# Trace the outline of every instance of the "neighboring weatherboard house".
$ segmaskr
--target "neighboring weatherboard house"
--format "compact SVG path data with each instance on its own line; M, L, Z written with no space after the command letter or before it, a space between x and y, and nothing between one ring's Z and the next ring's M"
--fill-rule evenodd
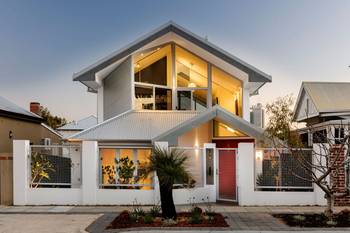
M39 116L27 110L0 96L0 183L1 187L0 192L0 205L6 204L7 205L11 205L13 201L12 188L13 181L12 168L13 140L19 140L24 139L29 140L31 144L55 143L59 143L61 140L61 135L51 128L43 123L43 119Z

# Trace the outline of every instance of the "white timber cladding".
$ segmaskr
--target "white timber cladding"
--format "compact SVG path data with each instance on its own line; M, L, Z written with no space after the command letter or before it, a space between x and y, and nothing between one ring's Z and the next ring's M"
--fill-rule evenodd
M303 89L299 100L298 107L296 113L295 119L298 121L308 118L313 117L318 115L318 112L315 105L313 101L310 97L308 93L304 90Z
M123 62L114 70L103 80L103 119L104 121L108 119L118 115L131 109L132 109L132 98L133 98L131 90L132 88L132 70L133 72L132 63L132 57L130 56Z

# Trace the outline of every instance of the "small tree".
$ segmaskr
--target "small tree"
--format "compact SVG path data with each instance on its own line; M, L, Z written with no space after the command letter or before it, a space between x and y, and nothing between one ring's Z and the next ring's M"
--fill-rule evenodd
M31 158L31 182L30 187L33 188L37 188L39 184L43 179L47 179L48 180L50 179L49 172L53 172L55 171L51 162L42 155L37 152L33 152Z
M184 156L183 151L176 149L171 150L163 149L155 147L149 159L149 164L146 170L148 175L151 172L156 172L159 180L160 192L162 215L163 217L169 219L176 219L177 216L173 198L173 186L175 182L184 183L191 183L191 177L189 173L186 169L185 164L188 158Z
M299 135L293 125L292 118L293 113L290 107L292 106L293 100L291 96L287 96L279 99L266 106L267 113L270 117L266 130L266 134L269 138L275 148L283 149L289 151L297 162L301 169L305 171L306 176L301 176L292 171L291 172L293 175L302 180L314 183L325 193L325 198L327 201L327 207L325 211L326 216L331 220L334 209L334 201L336 197L340 197L348 195L347 190L339 190L335 183L335 181L342 170L344 172L345 167L349 165L349 138L350 134L349 129L349 125L345 128L343 124L337 126L342 132L343 138L335 140L333 133L321 133L316 128L311 125L307 127L306 131L313 134L314 140L321 143L314 144L312 151L313 159L308 159L304 146L300 139Z

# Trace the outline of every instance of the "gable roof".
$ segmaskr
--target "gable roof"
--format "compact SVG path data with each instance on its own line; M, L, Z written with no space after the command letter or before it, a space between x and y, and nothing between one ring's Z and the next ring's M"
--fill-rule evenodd
M152 140L153 141L170 141L175 138L194 128L210 120L217 119L221 121L229 126L242 132L251 137L258 139L262 139L264 136L264 130L261 128L254 125L240 117L230 112L218 105L216 105L212 108L207 110L187 121L165 132Z
M93 127L71 136L67 139L90 140L113 141L153 141L170 140L206 122L215 118L219 119L228 125L254 138L261 138L263 135L263 129L260 128L253 125L241 118L216 105L212 108L202 112L194 111L165 111L143 110L141 111L131 110L121 114Z
M41 117L23 108L0 96L0 115L15 118L20 119L33 121L40 122L43 120Z
M73 80L82 82L87 81L95 81L95 74L99 71L116 62L128 56L134 52L139 49L158 38L170 32L172 32L193 43L199 47L207 51L248 74L250 82L271 82L271 76L265 73L222 49L184 28L171 21L145 35L123 48L100 60L77 73L73 74Z
M316 109L318 115L322 115L329 114L333 115L350 113L350 82L303 82L301 87L294 111L294 119L295 119L297 111L301 103L301 99L303 91L307 93Z
M87 129L97 124L97 119L95 116L91 115L91 116L84 118L80 120L71 122L64 125L58 128L57 129L57 130L68 131L68 130L73 131L78 131Z

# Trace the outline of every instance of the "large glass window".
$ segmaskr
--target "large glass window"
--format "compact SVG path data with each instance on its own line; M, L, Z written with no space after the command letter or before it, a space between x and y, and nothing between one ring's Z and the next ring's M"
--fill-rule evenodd
M202 90L198 89L200 90L182 90L177 92L178 102L178 110L187 110L202 111L206 109L207 107L207 90Z
M158 110L171 110L172 108L172 91L171 89L159 88L156 87L155 90L155 109Z
M197 56L178 46L176 46L175 54L176 56L176 71L177 87L208 87L207 70L207 62L203 60Z
M212 68L212 97L213 105L217 104L229 111L237 115L242 117L242 86L241 81L235 78L231 75L214 66Z
M153 48L142 52L134 56L134 81L140 83L145 83L166 86L172 86L171 63L172 63L171 58L171 47L172 46L168 45L163 47Z
M146 176L145 169L149 157L151 153L151 149L135 148L100 148L100 188L135 189L152 189L152 176Z

